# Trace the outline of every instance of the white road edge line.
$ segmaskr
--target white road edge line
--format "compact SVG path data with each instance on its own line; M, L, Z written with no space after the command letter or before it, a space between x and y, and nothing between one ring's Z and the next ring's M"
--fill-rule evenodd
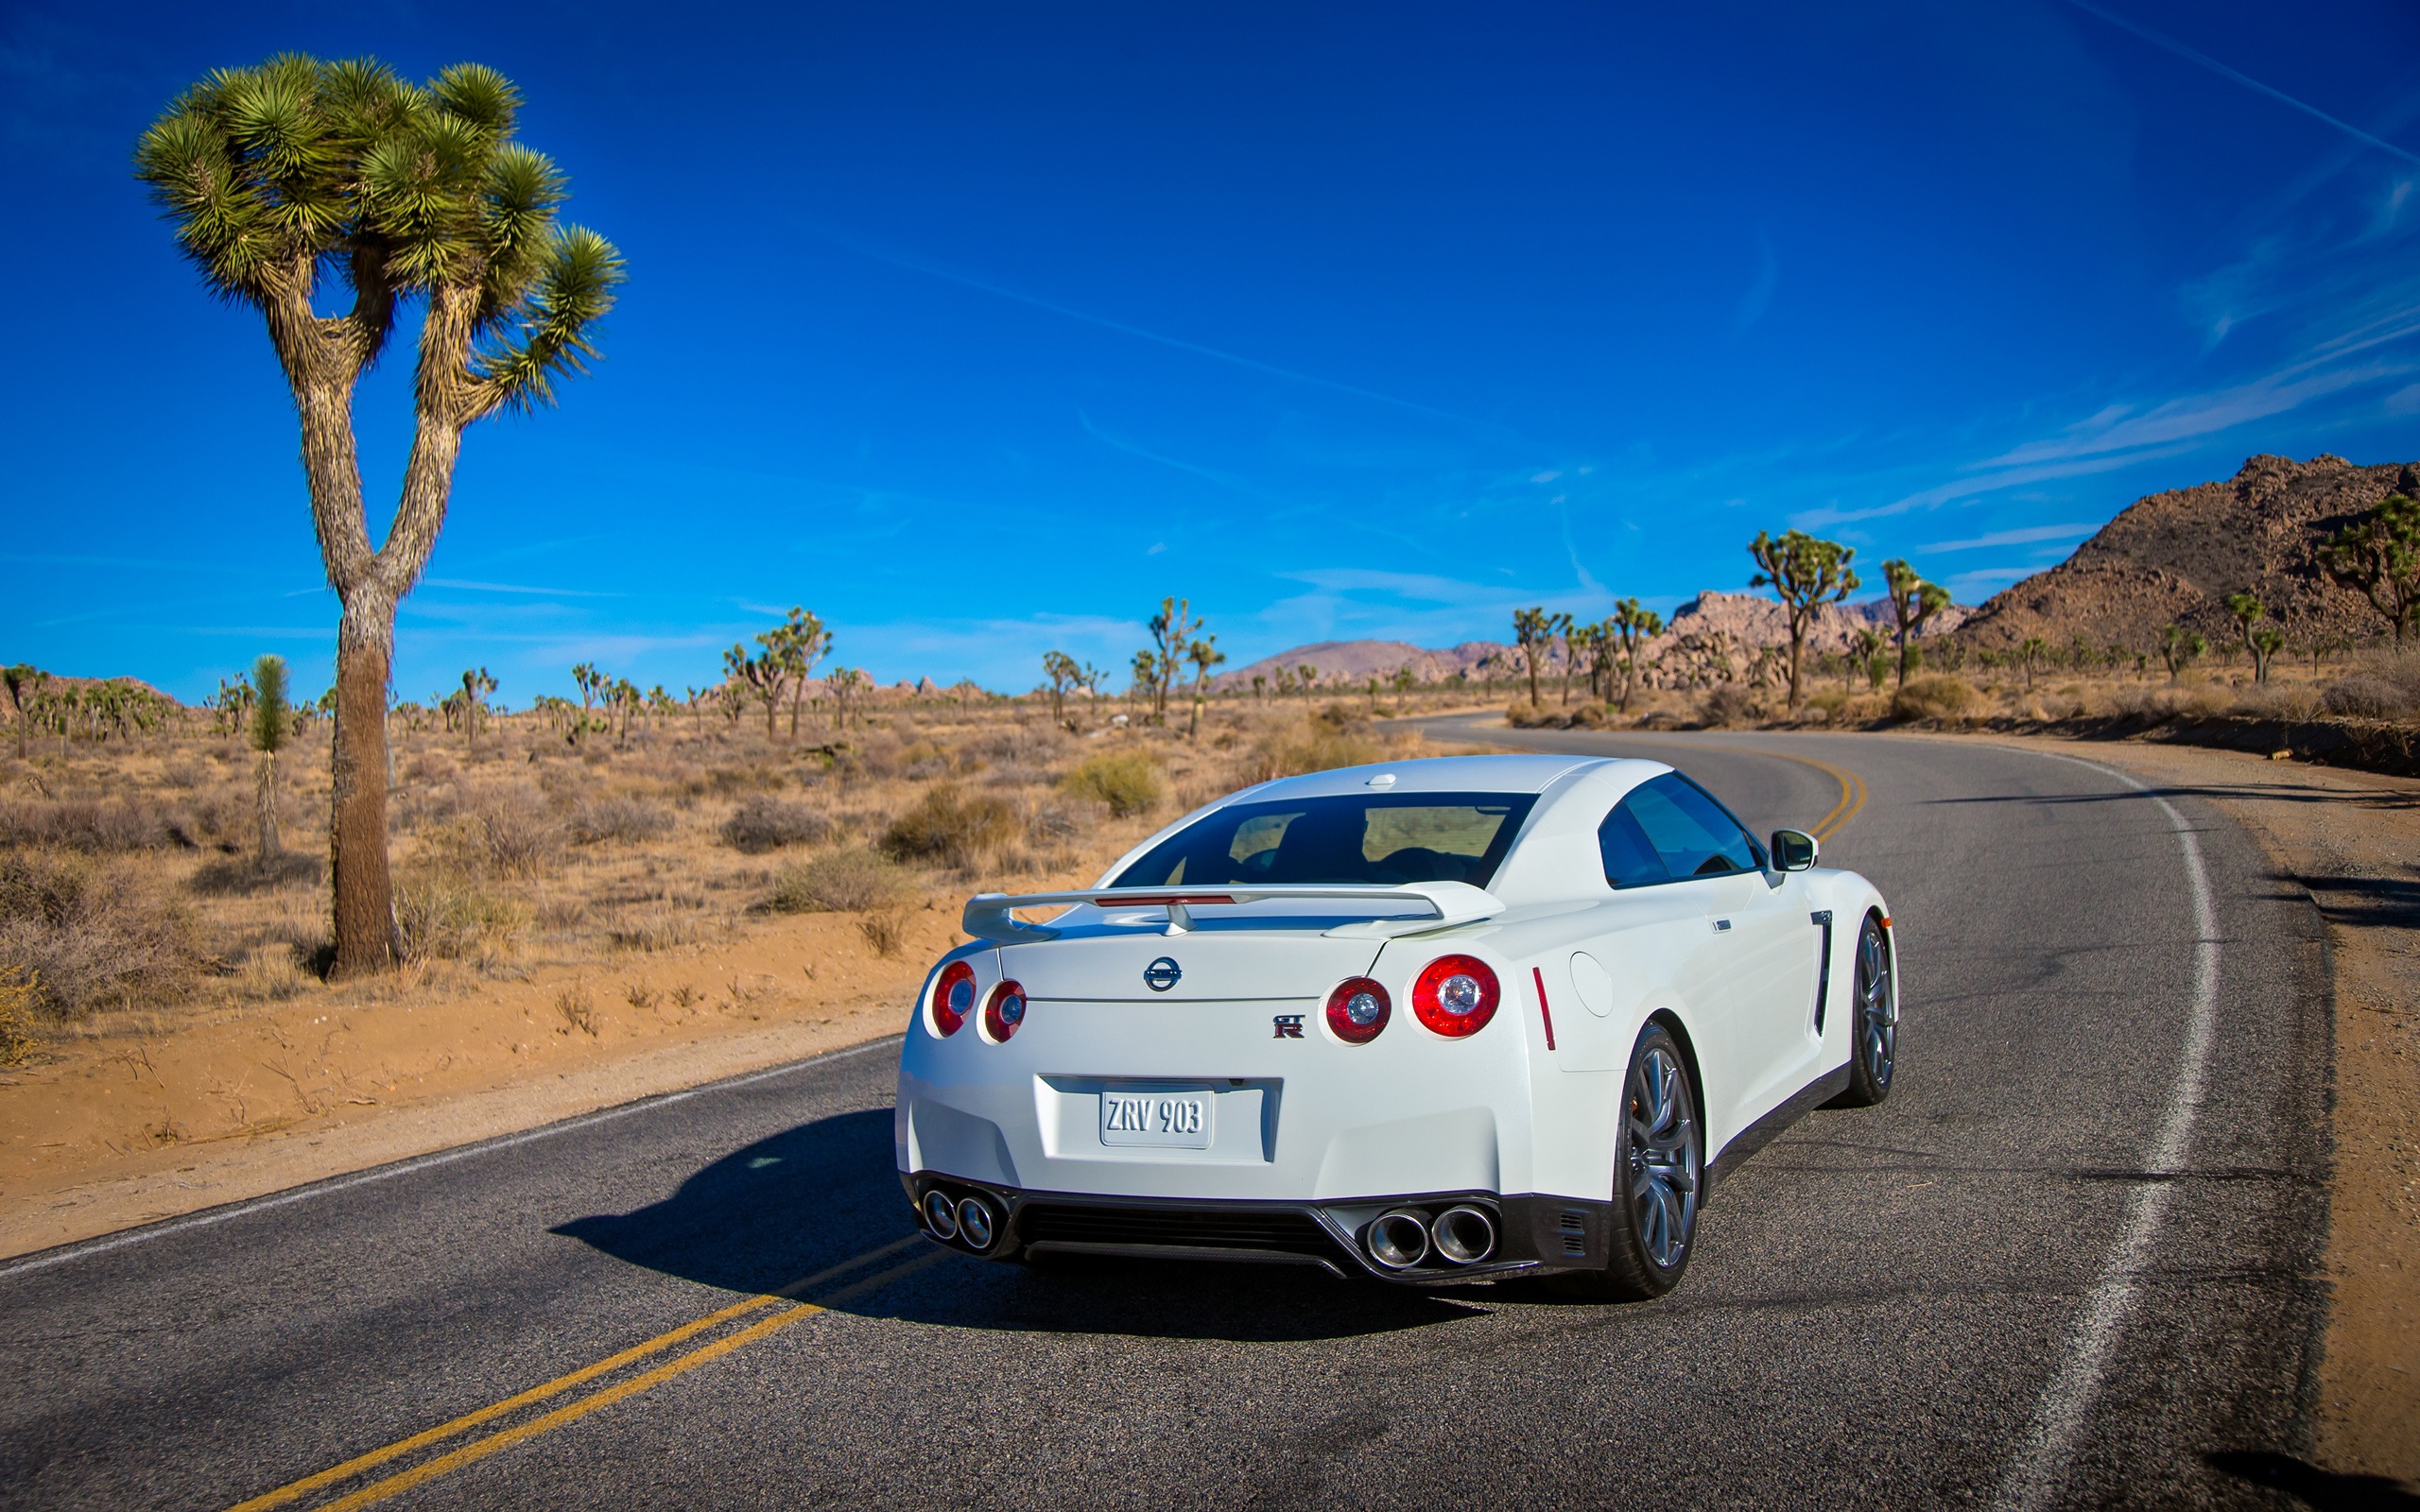
M2170 1180L2153 1179L2129 1194L2125 1220L2073 1333L2066 1360L2042 1391L2025 1443L2000 1483L1993 1506L2004 1512L2035 1512L2048 1505L2062 1486L2088 1410L2100 1390L2119 1333L2135 1305L2137 1283L2176 1188ZM2213 897L2196 833L2169 800L2129 773L2080 758L2037 751L2038 755L2076 763L2115 777L2151 799L2166 816L2180 844L2192 894L2196 936L2193 967L2193 999L2180 1068L2160 1129L2144 1158L2145 1170L2162 1177L2180 1175L2205 1085L2218 1009L2221 950Z
M70 1246L0 1266L0 1280L231 1219L397 1177L648 1111L708 1093L739 1088L856 1056L892 1043L896 1037L887 1036L879 1040L731 1078L653 1096L529 1130L401 1161L370 1171L210 1209L198 1214Z

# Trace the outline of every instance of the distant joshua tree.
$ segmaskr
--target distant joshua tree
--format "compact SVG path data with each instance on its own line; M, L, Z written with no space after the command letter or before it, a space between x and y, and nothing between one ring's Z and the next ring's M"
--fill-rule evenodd
M287 669L282 658L267 654L256 661L251 679L256 697L251 711L250 743L261 756L256 778L256 805L259 861L265 867L283 856L277 803L277 754L290 740L292 713L287 699Z
M2161 655L2172 683L2179 679L2182 672L2207 651L2207 642L2203 636L2178 624L2170 623L2162 631L2160 643Z
M2285 636L2273 625L2264 623L2267 608L2255 593L2240 593L2226 596L2226 607L2238 622L2239 633L2253 661L2256 684L2268 681L2271 660L2285 644Z
M499 683L483 666L464 671L461 676L462 712L469 744L475 746L479 727L487 697L497 690Z
M1910 653L1920 662L1923 651L1911 644L1924 623L1950 605L1951 596L1945 588L1923 580L1904 559L1892 558L1881 564L1894 615L1898 655L1895 685L1903 687L1911 669Z
M1195 670L1188 739L1198 738L1203 703L1207 696L1212 668L1227 660L1225 654L1215 647L1216 635L1193 637L1187 644L1184 653Z
M2407 465L2399 475L2395 490L2377 507L2323 544L2316 553L2317 564L2339 585L2360 593L2376 612L2389 624L2396 648L2402 647L2406 629L2420 613L2420 480Z
M1620 657L1616 664L1622 679L1618 709L1627 713L1639 674L1638 658L1645 644L1663 632L1665 626L1660 614L1642 608L1635 596L1617 601L1615 613L1608 622L1620 644Z
M1193 637L1204 625L1203 619L1190 613L1189 599L1165 597L1159 612L1149 621L1148 627L1154 641L1150 684L1153 721L1166 727L1168 696L1186 659Z
M1072 730L1073 726L1066 717L1064 705L1068 692L1080 682L1080 669L1073 658L1057 649L1044 653L1043 665L1048 683L1048 692L1054 723Z
M400 951L387 847L386 719L396 608L420 578L441 528L463 431L487 416L552 403L555 381L579 370L624 273L620 254L596 232L556 223L565 179L549 160L512 140L521 94L501 73L462 63L418 86L372 60L329 62L287 53L256 67L220 70L183 92L140 138L134 165L213 295L260 311L301 420L302 458L324 571L342 606L337 646L338 716L331 753L334 970L340 976L391 966ZM412 390L417 429L386 542L372 547L351 412L357 382L383 355L401 311L423 310ZM330 278L349 287L352 307L325 315Z
M1541 605L1528 609L1515 610L1513 613L1513 632L1525 662L1531 708L1539 705L1539 666L1548 644L1558 631L1560 623L1567 623L1567 617L1549 613Z
M1801 703L1802 661L1806 636L1822 606L1843 601L1861 582L1850 566L1855 549L1792 529L1777 540L1761 531L1748 548L1759 570L1750 580L1750 586L1771 586L1787 612L1789 632L1789 707L1794 712Z
M581 696L581 713L579 723L572 737L576 741L583 740L592 727L592 711L596 703L606 698L611 690L613 680L610 675L600 672L593 662L575 664L572 675Z
M1306 705L1311 701L1320 675L1320 669L1313 664L1304 663L1296 667L1296 685L1305 696Z
M38 701L43 688L49 680L50 675L27 663L16 663L0 672L0 683L4 683L12 707L17 758L21 763L26 759L26 737L31 715L27 705L29 698Z

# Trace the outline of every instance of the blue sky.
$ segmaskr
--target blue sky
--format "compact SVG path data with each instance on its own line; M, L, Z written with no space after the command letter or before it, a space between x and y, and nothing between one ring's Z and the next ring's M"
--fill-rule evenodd
M575 661L678 690L714 678L719 649L802 603L837 627L836 658L876 674L1028 688L1051 646L1121 669L1162 593L1191 594L1236 663L1313 639L1500 639L1517 603L1601 614L1622 593L1668 609L1703 587L1744 589L1754 532L1795 524L1915 564L1971 602L2053 560L2141 492L2230 475L2251 453L2420 458L2420 10L2361 0L2221 8L2139 0L1674 7L550 5L113 6L17 0L0 14L0 165L13 204L42 208L0 241L10 360L0 368L0 655L75 674L135 674L194 697L264 650L286 654L307 692L330 678L335 611L309 533L291 409L256 316L206 299L127 172L134 136L185 82L285 49L379 56L417 77L466 58L501 67L527 92L523 135L572 176L572 215L616 240L631 269L595 375L566 387L560 409L475 429L429 576L399 617L398 693L419 697L484 662L511 704L569 688ZM365 386L360 417L374 518L392 497L408 425L402 353Z

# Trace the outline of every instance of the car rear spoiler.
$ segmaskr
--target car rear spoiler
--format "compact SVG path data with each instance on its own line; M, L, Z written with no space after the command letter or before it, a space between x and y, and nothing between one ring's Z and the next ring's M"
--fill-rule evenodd
M975 896L965 904L961 928L970 936L1003 944L1041 941L1056 937L1061 931L1015 919L1015 909L1089 904L1100 908L1165 908L1168 914L1167 935L1184 934L1194 927L1192 910L1198 907L1237 905L1265 902L1302 901L1360 905L1424 905L1426 915L1397 919L1350 905L1334 911L1360 915L1365 921L1343 927L1354 933L1384 936L1441 929L1502 913L1507 904L1490 893L1464 883L1443 881L1396 885L1270 885L1203 887L1114 887L1067 892L1013 895L988 893Z

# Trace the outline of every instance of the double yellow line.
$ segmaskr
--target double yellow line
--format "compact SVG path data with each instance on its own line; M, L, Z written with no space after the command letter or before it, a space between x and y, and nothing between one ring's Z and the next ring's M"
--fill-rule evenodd
M1867 798L1866 786L1861 777L1851 771L1812 758L1761 750L1748 750L1742 747L1724 747L1750 754L1772 756L1818 769L1832 777L1841 786L1841 798L1807 832L1818 840L1824 840L1847 825L1863 807Z
M381 1503L414 1487L559 1428L658 1385L838 1305L947 1258L949 1251L935 1249L807 1302L797 1301L800 1294L924 1242L913 1234L802 1279L775 1291L749 1297L527 1390L238 1503L228 1512L261 1512L288 1504L604 1378L753 1314L768 1315L609 1385L315 1505L312 1512L345 1512Z

